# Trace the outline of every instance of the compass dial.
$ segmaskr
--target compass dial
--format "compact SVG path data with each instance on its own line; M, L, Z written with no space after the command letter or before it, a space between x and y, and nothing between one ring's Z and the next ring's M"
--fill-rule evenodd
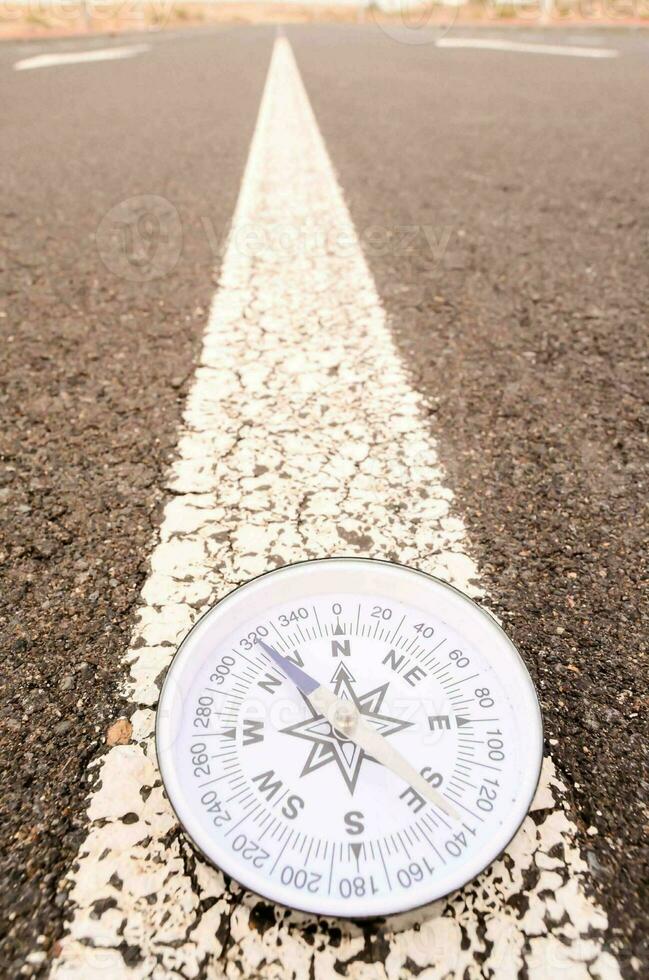
M197 623L179 649L165 680L158 712L157 751L165 788L183 828L207 859L247 887L275 901L316 913L357 917L401 911L436 899L469 881L502 852L526 815L538 781L542 756L542 721L532 682L516 650L496 623L467 597L426 574L386 562L341 557L287 566L247 583L218 603Z

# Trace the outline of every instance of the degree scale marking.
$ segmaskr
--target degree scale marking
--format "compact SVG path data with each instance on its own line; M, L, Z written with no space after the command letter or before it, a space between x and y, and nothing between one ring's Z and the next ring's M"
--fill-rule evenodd
M397 832L398 846L410 861L411 856L409 848L403 838L405 837L411 846L414 846L413 839L417 843L421 842L420 831L427 844L432 847L439 860L441 856L439 850L433 843L425 832L419 820L415 820ZM280 857L286 850L302 853L308 838L310 842L309 851L310 855L313 839L304 834L300 842L301 835L298 833L293 840L293 830L290 831L288 839L284 840L288 829L282 820L276 825L273 821L271 839L276 839L281 830L280 844L283 842L282 853L275 858L275 867ZM238 724L238 712L245 697L254 683L270 666L267 661L262 662L255 656L254 668L246 670L245 679L233 672L232 676L237 682L236 687L242 693L234 721ZM284 645L288 656L296 656L300 659L299 648L301 644L295 634L287 640L286 636L281 632L273 620L268 620L267 627L273 627ZM251 817L253 823L267 822L270 817L266 815L265 807L259 804L255 807L253 802L237 823L234 829L240 826ZM407 640L399 631L407 617L403 616L397 628L391 632L387 630L390 645L394 648L400 640L404 646ZM345 625L344 632L348 632L353 636L359 636L360 621L357 617L357 625L355 629L352 623ZM341 625L338 621L325 624L325 635L334 635L334 630ZM458 682L450 683L452 676L447 670L443 678L438 677L438 682L455 687ZM365 840L358 856L359 868L361 859L364 863L366 859ZM375 860L374 849L374 840L368 840L367 843L373 860ZM428 827L440 827L432 814L428 814L433 823L427 822ZM467 807L463 807L470 815L482 822L481 818ZM479 676L479 672L475 672L465 680L472 680ZM452 790L452 799L458 800L458 790ZM280 799L276 801L275 806L287 795L289 790L285 790ZM385 847L390 853L390 847L387 838L384 838ZM380 839L376 839L377 848L380 854ZM457 761L453 771L454 776L458 772ZM437 648L445 642L445 638L436 644ZM341 862L342 860L342 844L339 845ZM240 794L234 796L243 796L246 791L245 787ZM397 849L397 844L393 836L393 847ZM238 656L240 652L234 647L233 652ZM465 731L462 736L469 735L469 731ZM304 643L304 633L300 630ZM232 831L228 831L226 836L230 836ZM473 784L465 783L466 788ZM308 627L304 627L309 636ZM237 781L237 788L242 784ZM249 792L246 800L251 798ZM442 857L442 864L446 863ZM463 738L462 743L467 739Z
M402 644L406 642L406 638L400 636L399 632L406 618L404 615L390 638L392 645L397 645L401 640ZM271 619L270 623L279 637L282 644L285 648L288 646L283 635L275 623ZM470 680L475 678L479 675L476 672L468 677L463 678L452 685L448 685L449 689ZM462 808L466 810L471 816L482 822L482 818L478 815L468 808L463 806ZM356 628L353 633L358 636L358 626L361 609L361 605L359 602ZM434 648L435 651L446 642L446 638L441 639ZM293 648L292 652L297 652L297 642L294 636L292 639ZM453 799L458 800L458 796L457 791L449 790L447 791L452 794ZM298 628L300 632L301 640L306 640L298 623ZM248 659L239 651L235 651L237 655L241 656L246 660ZM263 669L266 664L257 661L259 667ZM409 646L411 647L416 638L412 639ZM458 744L463 744L465 740L460 739ZM474 784L464 783L468 786L474 786ZM490 719L490 721L498 721L497 717L496 719ZM251 680L256 676L253 672ZM307 627L307 636L309 632ZM453 771L457 772L457 768ZM415 656L417 651L416 649ZM333 624L332 629L333 632Z

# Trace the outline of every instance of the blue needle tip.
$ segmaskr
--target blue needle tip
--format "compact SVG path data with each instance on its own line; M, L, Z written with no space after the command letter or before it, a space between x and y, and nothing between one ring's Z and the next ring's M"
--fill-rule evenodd
M320 687L320 683L301 669L298 665L288 658L283 656L276 650L258 637L257 642L267 655L280 669L289 680L303 693L308 696Z

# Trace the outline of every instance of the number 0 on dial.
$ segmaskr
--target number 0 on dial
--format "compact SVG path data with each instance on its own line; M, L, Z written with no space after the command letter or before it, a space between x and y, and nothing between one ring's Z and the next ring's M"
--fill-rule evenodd
M165 680L158 710L156 737L158 757L166 792L184 830L209 861L249 889L282 904L325 915L360 917L395 913L435 900L470 881L504 850L525 817L537 786L542 758L542 722L534 686L517 651L494 620L463 594L422 572L386 562L351 558L332 558L291 565L263 575L232 592L201 618L180 646Z

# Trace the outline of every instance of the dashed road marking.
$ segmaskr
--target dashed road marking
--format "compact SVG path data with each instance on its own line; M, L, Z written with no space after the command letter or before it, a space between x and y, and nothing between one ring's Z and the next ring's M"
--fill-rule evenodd
M208 605L237 584L276 565L300 559L344 553L397 559L439 575L474 595L479 594L476 566L468 554L464 524L455 514L424 414L424 400L412 387L392 341L384 313L287 41L281 37L276 43L222 271L187 408L167 505L129 652L128 694L133 704L133 743L112 748L94 768L95 784L88 810L90 828L70 874L69 930L53 969L55 980L192 977L329 978L341 973L358 980L392 980L417 968L431 978L495 975L506 980L525 970L530 978L619 978L617 962L601 945L606 916L584 892L585 868L548 759L534 809L504 856L467 888L423 910L394 918L382 926L327 921L284 909L273 910L204 863L186 842L162 791L154 753L154 713L161 677L182 637ZM377 962L366 954L379 931Z
M135 44L137 45L115 47L102 49L94 49L85 51L65 52L37 55L19 61L14 64L15 71L21 71L83 63L117 60L136 56L150 50L150 46L145 44Z
M480 38L446 37L436 40L436 46L440 48L463 48L512 52L546 55L599 59L616 58L619 53L616 49L595 47L585 47L565 45L554 45L539 43L517 42L504 39L488 38Z

